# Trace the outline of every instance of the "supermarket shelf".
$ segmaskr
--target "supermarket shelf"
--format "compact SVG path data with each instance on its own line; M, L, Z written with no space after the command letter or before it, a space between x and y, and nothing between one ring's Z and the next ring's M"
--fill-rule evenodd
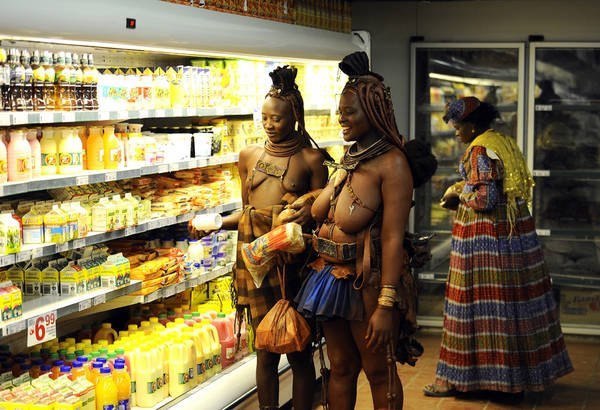
M49 312L57 311L57 318L63 317L72 313L83 311L104 303L108 301L141 289L141 281L131 281L131 283L118 288L103 288L90 292L79 295L69 297L63 296L43 296L30 299L26 298L23 304L23 316L0 324L0 337L6 336L20 332L26 329L27 325L27 320Z
M550 274L553 283L560 286L573 287L580 287L587 288L600 289L600 276L583 276L580 274L573 275L569 275L552 272Z
M579 178L592 179L596 178L600 179L600 170L596 169L587 169L565 170L548 170L536 169L531 172L534 177L556 177L575 178Z
M185 280L185 281L162 288L152 293L143 296L125 295L120 298L118 302L125 302L121 305L126 306L140 303L143 304L152 302L158 299L171 297L186 290L220 277L232 272L232 270L234 263L227 264L228 265L214 269L197 277Z
M597 103L581 104L571 104L567 103L555 104L537 104L533 107L536 112L564 111L600 111L600 103L596 102Z
M38 178L34 180L22 182L11 182L0 185L0 197L35 191L65 187L91 184L139 177L145 175L160 173L172 172L181 170L233 163L238 161L239 156L237 153L220 156L194 158L190 160L146 166L139 168L130 168L119 170L89 171L82 171L77 175L71 175L69 176L61 175Z
M537 228L536 231L537 235L541 237L548 237L552 235L553 239L560 238L562 239L569 238L585 239L598 238L600 237L600 230L582 229L547 229ZM588 226L592 225L591 223L581 222L577 223L582 226L584 225ZM569 224L566 221L565 224Z
M44 256L48 256L66 251L133 235L148 231L189 221L193 216L208 213L220 213L232 211L241 208L241 201L232 201L232 202L220 205L216 207L206 209L177 216L173 216L157 218L132 227L110 232L91 232L84 238L77 239L61 244L24 245L20 253L0 256L0 267L11 265L17 262L21 262L26 261Z
M425 272L419 272L417 275L419 281L434 282L445 282L447 278L447 272L435 272L427 271Z

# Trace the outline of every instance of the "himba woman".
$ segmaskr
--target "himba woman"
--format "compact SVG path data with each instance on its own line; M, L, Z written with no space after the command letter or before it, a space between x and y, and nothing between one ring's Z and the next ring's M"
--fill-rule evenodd
M273 83L262 105L262 124L268 138L264 146L248 146L240 152L238 167L241 181L243 210L223 218L223 229L238 229L238 254L234 277L234 286L237 299L236 307L248 309L254 330L267 313L281 297L280 284L275 267L268 273L261 286L257 288L241 257L241 247L271 230L275 223L295 222L307 228L312 228L311 204L327 182L328 171L324 164L325 156L321 150L311 147L311 139L305 128L303 99L295 81L298 69L287 66L277 68L269 74ZM293 373L293 407L298 410L312 409L315 375L310 344L305 351L286 354ZM263 350L257 350L256 380L260 409L278 409L278 397L279 387L278 366L280 355ZM278 262L280 269L286 262L286 294L295 295L302 281L299 268L304 261L302 255L295 258L284 256ZM278 218L284 207L293 210L291 216Z
M526 390L541 391L557 379L573 370L565 345L550 280L527 202L530 198L533 180L521 152L513 139L494 130L492 124L499 114L495 107L472 96L459 98L447 105L444 120L452 125L459 140L467 147L459 165L462 180L449 188L442 199L442 206L457 211L453 223L449 273L447 278L442 343L434 384L425 386L424 395L440 397L469 391L486 390L521 394Z
M327 396L330 409L353 409L356 401L357 380L360 370L364 369L371 388L374 408L402 409L403 397L400 381L389 351L397 339L399 323L405 323L408 328L414 329L414 311L407 312L409 301L404 298L404 290L412 288L412 279L403 245L403 241L413 195L413 180L402 137L398 132L394 117L390 92L379 75L370 71L367 55L362 51L345 57L339 66L349 77L339 100L339 120L345 141L353 142L339 164L332 164L337 170L311 208L313 216L320 226L313 239L313 246L318 252L318 259L310 265L312 269L297 296L298 310L321 321L331 367Z

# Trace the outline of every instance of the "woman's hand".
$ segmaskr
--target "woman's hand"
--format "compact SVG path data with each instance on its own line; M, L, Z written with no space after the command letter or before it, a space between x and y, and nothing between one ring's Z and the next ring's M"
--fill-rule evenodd
M193 218L188 221L188 231L190 239L198 240L199 239L209 235L210 234L216 230L207 230L209 231L201 230L197 230L192 224L192 222Z
M394 328L393 317L393 311L390 309L385 309L379 307L378 306L370 318L365 338L367 348L375 352L381 349L385 349L387 345L393 341L393 332Z
M307 203L301 204L291 204L286 208L292 210L291 215L281 218L280 222L283 224L293 222L298 224L304 226L312 222L311 205Z

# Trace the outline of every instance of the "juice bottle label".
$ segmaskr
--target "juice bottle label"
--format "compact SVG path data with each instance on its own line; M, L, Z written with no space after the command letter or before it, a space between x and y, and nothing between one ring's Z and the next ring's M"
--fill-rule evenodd
M54 153L42 153L41 156L41 163L42 167L46 166L51 167L55 167L57 164L57 155Z
M153 394L157 389L157 382L155 381L151 381L153 382L147 382L147 393L149 394Z
M30 169L30 158L28 157L17 157L16 160L17 173L25 173L29 171Z
M197 374L200 376L204 374L206 370L205 367L205 362L202 362L197 364Z
M2 159L0 159L0 174L6 174L7 172L7 161Z
M115 410L115 406L112 404L104 404L102 407L103 410Z
M61 166L65 166L72 165L73 159L71 155L71 153L59 153L59 158L60 164Z
M120 149L116 148L110 150L110 155L109 155L111 163L112 162L120 162L121 160L121 153Z
M118 403L117 409L120 410L129 410L130 408L129 403L129 399L124 399L126 400L119 400Z
M136 393L136 381L131 381L131 392L132 394Z

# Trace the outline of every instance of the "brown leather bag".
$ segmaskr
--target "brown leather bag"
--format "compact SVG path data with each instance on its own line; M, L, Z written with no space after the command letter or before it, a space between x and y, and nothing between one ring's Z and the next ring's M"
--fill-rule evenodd
M311 339L311 330L305 318L291 305L290 301L286 300L285 289L285 265L282 274L278 267L277 270L280 282L282 297L269 311L260 323L256 330L255 347L258 349L264 349L274 353L285 354L304 350Z

